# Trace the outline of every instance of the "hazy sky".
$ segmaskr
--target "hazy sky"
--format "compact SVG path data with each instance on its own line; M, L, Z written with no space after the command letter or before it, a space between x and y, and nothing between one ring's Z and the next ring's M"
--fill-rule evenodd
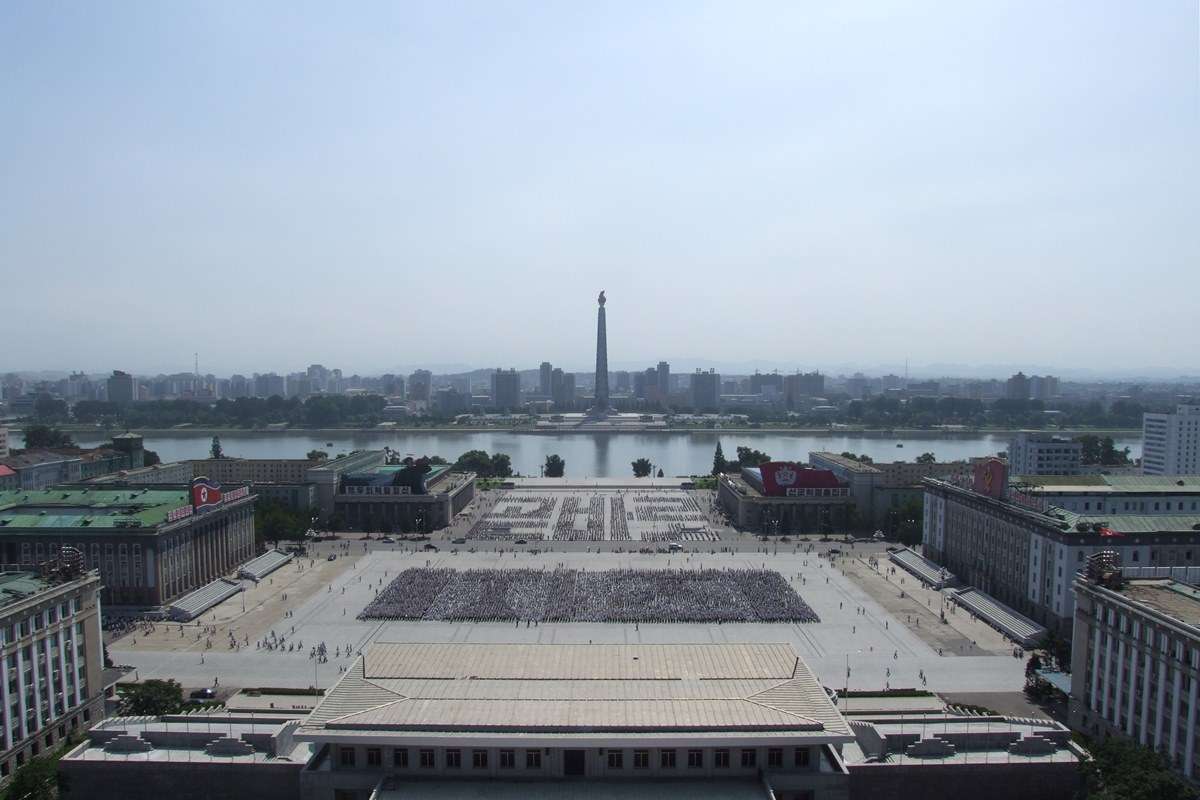
M610 362L764 359L802 368L837 363L1022 363L1096 368L1200 368L1200 27L1195 0L1120 2L584 3L8 2L0 5L0 269L10 300L0 323L0 369L187 371L199 349L202 371L290 371L314 362L367 373L424 363L532 367L544 358L578 370L591 364L596 293L607 290Z

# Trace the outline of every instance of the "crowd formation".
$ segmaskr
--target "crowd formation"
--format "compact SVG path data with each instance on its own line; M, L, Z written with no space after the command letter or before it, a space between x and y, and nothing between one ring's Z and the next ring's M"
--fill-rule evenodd
M389 583L363 611L358 619L470 621L559 622L817 622L817 616L778 572L761 569L615 569L592 572L572 569L455 570L446 568L410 568Z

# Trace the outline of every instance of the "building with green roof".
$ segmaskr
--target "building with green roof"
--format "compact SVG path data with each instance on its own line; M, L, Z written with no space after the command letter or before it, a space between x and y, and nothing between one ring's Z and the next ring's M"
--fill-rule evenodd
M142 609L161 606L232 571L255 555L253 508L255 497L244 488L228 487L219 502L201 507L192 506L189 485L143 487L63 486L34 491L0 491L0 564L6 569L29 570L56 558L66 546L79 550L87 568L98 570L104 583L104 605Z

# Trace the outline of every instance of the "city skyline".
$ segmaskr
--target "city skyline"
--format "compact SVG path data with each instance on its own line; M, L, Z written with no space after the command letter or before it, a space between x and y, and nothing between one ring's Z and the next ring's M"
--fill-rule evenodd
M296 355L362 373L418 364L586 364L594 331L578 322L591 292L577 292L580 276L596 275L621 305L610 344L622 363L768 361L790 366L954 363L1197 372L1191 299L1200 294L1200 245L1191 228L1200 208L1194 5L877 5L869 8L632 6L582 11L499 4L466 8L364 4L353 13L279 6L91 7L65 18L42 4L0 8L0 29L22 32L0 50L0 83L16 123L0 131L1 262L29 302L10 302L0 333L22 346L2 368L187 370L197 349L208 372L282 368Z

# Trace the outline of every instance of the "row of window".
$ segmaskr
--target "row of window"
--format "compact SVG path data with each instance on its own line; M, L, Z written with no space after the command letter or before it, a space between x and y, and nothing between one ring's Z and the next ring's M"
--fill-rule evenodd
M43 610L12 624L0 628L0 638L3 644L11 644L63 619L67 619L72 610L77 613L82 610L83 602L81 597L77 597L70 601ZM77 628L82 634L82 624L78 623Z
M460 769L463 765L463 749L445 749L443 753L443 767L447 769ZM417 768L430 769L437 766L436 751L432 749L417 749L416 763ZM518 761L517 750L501 748L498 752L498 766L502 769L516 769ZM712 751L712 767L720 769L731 768L732 750L721 748ZM651 764L651 750L635 748L632 752L632 769L649 769ZM604 752L608 769L623 769L625 765L625 750L609 749ZM469 751L472 769L487 769L489 765L489 749L474 749ZM365 751L366 767L384 767L384 748L368 747ZM801 747L793 748L791 766L804 769L810 765L810 749ZM687 749L686 754L687 768L705 768L705 749ZM392 768L410 769L410 750L402 748L392 750ZM528 749L524 751L524 769L541 769L543 750ZM343 746L339 751L339 765L343 767L357 767L357 749ZM768 748L766 767L771 768L784 768L784 748ZM754 749L740 749L740 767L748 769L758 767L758 751ZM677 750L658 750L660 767L664 769L677 769Z

